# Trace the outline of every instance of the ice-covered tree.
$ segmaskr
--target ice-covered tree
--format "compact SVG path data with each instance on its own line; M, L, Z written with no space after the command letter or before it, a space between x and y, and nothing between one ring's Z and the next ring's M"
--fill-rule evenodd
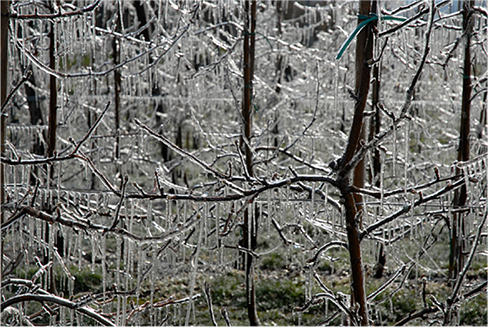
M468 306L470 298L486 303L486 168L487 20L486 1L257 1L2 1L1 51L1 221L2 227L1 324L121 325L316 324L378 325L396 323L486 324L486 315L473 318L476 306Z

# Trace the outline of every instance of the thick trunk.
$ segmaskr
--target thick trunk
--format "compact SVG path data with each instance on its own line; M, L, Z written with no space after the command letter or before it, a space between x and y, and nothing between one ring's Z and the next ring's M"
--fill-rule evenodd
M41 109L39 105L38 98L37 94L34 88L31 87L31 85L36 85L34 74L32 74L29 79L29 83L24 84L29 110L30 116L30 121L31 125L44 125L44 120ZM33 153L41 156L45 156L45 148L39 136L36 136L34 145L33 146ZM38 176L38 166L33 166L30 178L30 183L35 186L36 180L36 176ZM43 137L46 137L45 132L43 132Z
M0 105L4 103L7 96L8 74L8 29L9 21L8 17L10 1L1 1L1 20L0 43ZM6 124L7 122L6 115L0 112L0 154L3 158L5 155ZM5 194L5 166L2 162L0 165L0 204L4 204L6 199ZM0 270L0 280L3 280L3 237L1 238L0 253L2 256ZM4 210L0 210L0 223L4 223Z
M276 67L275 71L277 80L275 90L278 95L281 91L281 87L283 72L283 58L281 54L278 54L276 63ZM281 37L282 31L282 25L281 27L283 16L283 12L282 1L277 1L276 4L277 23L276 26L278 33L278 37L282 38ZM275 135L274 138L273 143L275 147L279 147L279 136L278 138L279 130L278 121L279 115L275 111L275 124L271 132ZM278 42L278 51L281 46Z
M57 88L56 77L50 74L50 89L49 112L48 135L48 143L47 156L52 158L56 145L57 116ZM50 67L52 70L56 70L55 59L55 41L56 43L54 32L54 23L51 23L51 29L49 34L50 42L49 54L50 62Z
M356 219L357 211L353 195L349 192L342 189L341 191L343 199L345 200L346 218L346 228L348 240L348 245L350 257L351 271L351 275L352 279L351 284L351 305L358 307L358 318L361 319L360 325L368 325L368 318L366 302L366 297L363 271L362 266L361 249L359 236L358 221Z
M252 152L250 146L251 141L252 119L252 87L254 68L256 14L257 4L255 0L246 0L244 5L245 7L245 21L243 53L244 84L242 114L243 122L243 131L241 139L241 149L244 149L245 159L245 168L251 177L253 176L252 157ZM246 294L249 322L251 326L258 326L260 323L257 313L256 302L254 271L254 257L248 253L244 254L245 261L246 283ZM253 251L257 243L257 219L255 215L250 214L249 210L244 211L244 218L243 237L241 241L241 245Z
M115 68L114 73L114 111L115 117L114 121L115 133L115 143L114 156L115 164L117 168L116 176L118 175L120 179L120 186L122 186L123 180L122 175L120 171L120 161L119 163L120 155L120 103L121 81L121 74L119 70ZM120 45L118 41L116 36L114 36L112 42L112 46L113 62L114 66L118 65L120 61ZM116 28L117 32L121 32L121 23L120 10L117 9L120 3L116 6L117 14L116 12L117 19Z
M139 19L139 27L145 26L147 23L146 13L143 2L141 0L137 0L133 3L136 10L138 21ZM161 143L161 155L165 162L172 160L173 156L171 151L165 143ZM151 41L152 35L150 28L145 28L139 36L143 37L145 41ZM157 82L152 85L152 96L158 99L161 94L160 89L156 86ZM159 100L155 100L156 111L159 113L165 113L165 109ZM159 127L162 122L160 115L156 115L156 122ZM153 61L152 56L148 56L148 63L152 65ZM155 80L156 72L152 79Z
M350 182L348 177L351 173L349 169L343 169L350 161L360 146L360 141L364 138L363 125L363 115L369 90L371 68L368 63L373 57L373 35L371 26L367 26L357 35L356 54L356 85L355 94L356 98L354 115L346 149L340 161L340 190L344 202L346 217L346 226L351 268L351 304L357 308L358 317L361 325L368 325L368 320L367 305L362 264L360 240L359 239L359 227L362 213L358 211L362 209L362 196L354 195L350 190ZM364 165L360 163L354 169L353 185L360 187L364 184ZM371 1L361 1L359 4L359 12L358 25L370 14L371 8ZM373 8L376 7L374 3Z
M47 150L46 157L53 157L55 152L57 132L57 80L55 76L50 75L50 83L49 112ZM51 22L49 36L50 43L49 50L49 65L52 70L56 71L56 60L55 56L56 50L56 40L54 31L55 27L55 22ZM50 185L54 175L54 165L45 165L46 173L46 185ZM48 272L49 276L46 276L50 282L48 286L48 291L57 294L53 276L52 265ZM45 242L49 245L51 234L51 230L52 226L46 222L45 225ZM44 258L44 264L46 264L53 259L53 254L49 250ZM52 203L48 202L45 205L45 209L50 215L53 211ZM51 9L54 13L54 8ZM52 200L48 198L48 201L51 201Z
M471 85L471 66L470 43L471 35L473 28L471 16L474 4L474 0L466 0L463 4L463 24L465 36L464 58L463 81L460 138L457 160L461 162L469 160L470 156L469 140L470 126L470 102L472 86ZM451 278L456 278L464 264L464 248L465 230L464 213L454 213L451 231L451 248L449 269ZM462 185L461 188L455 191L454 202L454 207L461 207L466 204L467 196L467 192L466 185ZM456 167L456 174L461 174L462 170Z
M371 120L370 127L369 140L372 140L374 136L380 133L381 123L380 109L378 108L379 98L379 92L381 84L380 82L379 69L378 64L376 64L373 69L372 97L372 101L373 107L375 114ZM370 183L376 185L374 186L380 187L380 182L379 175L381 171L381 158L379 150L376 147L373 151L373 170L371 173Z

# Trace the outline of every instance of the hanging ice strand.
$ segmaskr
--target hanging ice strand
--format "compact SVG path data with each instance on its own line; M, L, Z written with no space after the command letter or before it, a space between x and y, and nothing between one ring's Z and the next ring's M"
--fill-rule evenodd
M199 219L199 231L197 245L196 253L195 254L191 260L191 265L192 269L190 283L190 293L189 298L188 309L185 321L185 326L188 326L192 307L193 305L193 299L194 289L197 271L199 254L201 247L202 236L204 224L200 215L197 215L197 219Z

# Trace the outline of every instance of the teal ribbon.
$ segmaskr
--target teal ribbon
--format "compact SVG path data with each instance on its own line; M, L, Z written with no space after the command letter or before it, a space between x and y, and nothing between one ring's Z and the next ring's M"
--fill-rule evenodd
M336 55L336 60L340 59L347 48L356 35L369 23L379 19L377 15L376 14L372 14L369 16L362 15L358 15L359 20L360 19L364 19L349 36L342 45L338 52L337 57ZM403 17L389 16L382 16L381 20L384 20L405 21L407 19Z

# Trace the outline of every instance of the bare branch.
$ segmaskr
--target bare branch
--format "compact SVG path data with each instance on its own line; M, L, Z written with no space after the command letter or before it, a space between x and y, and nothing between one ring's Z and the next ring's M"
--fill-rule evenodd
M118 204L117 207L112 225L111 224L110 230L114 230L116 227L118 223L120 210L125 199L125 197L126 187L129 179L128 175L125 175L123 183L122 188L120 199Z
M210 316L213 326L218 326L218 325L215 319L212 302L211 291L211 284L209 284L205 281L203 286L204 290L205 297L209 308L209 312Z
M88 306L79 307L79 304L77 303L52 294L34 294L28 293L14 296L1 303L1 311L8 307L21 302L35 301L40 302L52 302L62 306L70 308L82 313L91 318L95 320L105 326L116 326L114 323L101 315Z
M314 257L308 260L307 262L315 265L317 262L317 261L322 253L323 252L329 249L336 247L343 247L346 249L348 249L348 245L346 242L338 241L332 241L328 243L327 243L318 249Z
M365 230L360 233L360 240L364 239L363 238L374 230L396 219L402 215L408 212L413 208L418 206L422 204L438 198L442 195L455 189L459 187L465 183L465 179L461 179L452 184L450 183L443 188L435 192L428 196L422 197L417 200L411 204L405 203L403 207L399 210L388 216L368 226Z
M228 177L224 174L211 167L207 164L198 158L184 150L179 147L168 139L163 135L158 134L150 129L149 127L142 123L138 119L134 119L135 123L146 131L150 135L154 138L161 142L180 155L187 158L205 170L211 173L215 176L219 178L224 179Z
M230 320L228 316L227 310L223 307L222 307L220 311L222 316L223 317L225 321L227 326L232 326Z
M21 80L9 93L7 97L2 105L1 110L0 109L2 116L5 112L6 107L10 100L10 99L16 92L32 75L32 71L30 70L25 74L23 75Z
M406 265L404 264L382 285L372 293L369 295L367 297L368 300L372 300L378 295L383 292L386 288L394 282L398 276L405 272L406 268Z
M75 148L72 152L72 154L75 154L79 149L84 142L88 139L89 139L94 130L97 128L105 114L108 110L110 106L111 102L109 100L105 108L96 121L91 127L84 137L78 143Z
M411 104L414 89L422 71L428 54L430 50L430 40L436 8L434 1L432 1L430 6L429 19L427 30L425 34L425 43L423 55L416 72L406 92L406 98L402 106L400 117L395 120L388 128L378 134L368 143L360 147L349 161L345 162L345 165L340 169L339 174L343 176L353 169L364 157L368 150L377 146L388 136L392 134L400 125L401 121L410 117L407 115ZM438 4L439 7L445 2Z
M101 2L101 0L96 0L95 2L78 10L74 11L66 12L60 12L52 14L38 14L37 12L34 14L26 14L10 13L6 16L11 19L28 20L36 20L49 19L62 18L80 15L95 10Z
M451 308L454 303L458 298L458 293L466 275L470 267L478 246L480 243L480 239L485 226L484 227L488 215L488 211L485 210L484 215L478 227L478 230L469 255L464 266L462 271L460 272L458 277L454 286L451 294L446 301L446 311L444 321L446 324L450 324L450 318Z

